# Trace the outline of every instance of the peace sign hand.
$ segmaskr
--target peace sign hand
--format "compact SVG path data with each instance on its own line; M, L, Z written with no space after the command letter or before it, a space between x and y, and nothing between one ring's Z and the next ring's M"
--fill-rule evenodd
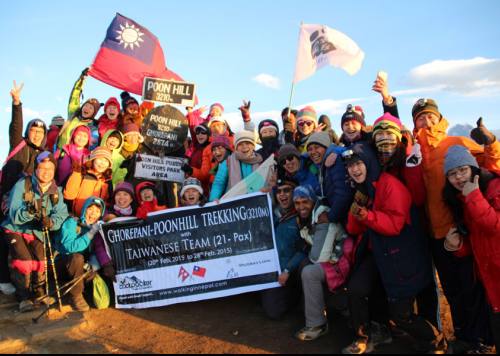
M18 105L21 103L20 100L20 95L23 88L24 87L24 83L22 83L18 86L15 80L13 82L13 87L11 91L10 92L13 102L14 105Z

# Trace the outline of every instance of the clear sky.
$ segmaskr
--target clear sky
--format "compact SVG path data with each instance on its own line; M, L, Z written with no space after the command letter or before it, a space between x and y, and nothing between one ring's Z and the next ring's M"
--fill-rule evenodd
M366 55L361 71L352 77L340 69L324 68L308 79L296 85L293 106L299 109L306 104L313 103L319 114L329 114L335 129L339 131L339 122L346 105L351 102L362 106L370 124L381 114L379 96L370 89L379 69L389 72L390 90L398 95L402 120L410 127L412 103L420 97L436 98L442 113L453 123L473 123L482 115L488 128L500 129L500 25L500 2L495 0L470 2L464 1L330 1L257 0L245 2L225 1L128 1L28 1L0 2L0 31L4 48L0 57L0 159L6 156L7 151L11 101L9 93L14 79L25 84L22 96L26 121L39 116L47 122L56 114L65 114L70 89L84 67L90 65L116 12L120 13L146 27L159 38L169 67L188 81L196 83L201 106L221 101L235 126L239 126L240 119L234 114L243 99L251 99L255 119L278 118L277 113L288 104L291 82L294 69L300 23L323 24L347 34L362 48ZM119 97L120 91L90 77L84 89L85 98L96 97L102 101L111 96Z

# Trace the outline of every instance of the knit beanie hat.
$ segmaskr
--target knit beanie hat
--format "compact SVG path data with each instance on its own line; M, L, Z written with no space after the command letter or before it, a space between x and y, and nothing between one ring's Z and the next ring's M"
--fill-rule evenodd
M112 106L118 107L117 108L119 112L120 110L120 105L118 99L114 97L110 97L106 102L104 106L104 111L106 111L107 107Z
M419 115L423 113L428 112L432 113L439 117L443 116L440 114L437 104L433 99L426 99L422 98L418 100L417 100L412 109L412 114L414 123L418 115Z
M276 132L278 135L279 131L279 127L277 123L274 120L268 119L261 121L258 126L258 131L260 136L261 134L262 129L269 128L273 128Z
M343 115L341 121L341 127L343 127L346 122L352 121L356 121L360 123L363 127L366 127L365 116L363 110L360 106L354 106L354 107L350 104L346 107L346 111Z
M402 134L403 126L400 120L389 113L385 113L385 114L376 120L373 126L373 137L375 138L378 132L384 131L388 131L392 133L398 137L400 142L402 138Z
M34 164L34 165L35 172L39 164L47 160L53 163L56 168L57 168L57 162L54 156L51 152L47 151L43 151L37 155Z
M94 98L91 98L84 102L83 106L82 104L82 109L85 104L91 104L94 108L94 112L92 116L93 117L95 117L97 114L101 106L101 104L98 100Z
M181 198L183 196L187 189L195 189L201 194L199 195L203 195L203 189L201 183L197 178L191 177L184 180L180 194Z
M210 135L210 131L208 125L205 123L201 123L203 124L198 125L194 128L194 132L197 133L199 131L207 135Z
M230 141L228 137L224 135L219 135L212 138L212 140L211 145L212 143L212 148L221 146L225 148L230 151L232 151Z
M292 155L296 157L300 160L300 153L296 147L292 144L284 144L280 149L278 153L278 163L281 164L288 157Z
M50 125L52 126L56 126L61 127L64 125L65 121L65 119L60 115L58 115L53 117Z
M234 146L237 147L239 143L246 142L252 143L255 147L256 143L256 140L255 133L251 131L244 130L237 133L236 132L234 143L235 141Z
M120 96L122 100L122 107L124 111L125 111L128 105L132 103L139 105L138 101L133 97L127 91L123 91L120 95Z
M316 132L311 135L306 144L306 148L311 144L317 144L327 148L332 144L330 136L327 132Z
M218 103L215 103L211 105L210 108L210 113L214 107L218 107L220 110L222 115L223 112L224 114L224 108L222 104Z
M315 203L317 199L317 197L313 189L309 184L303 186L299 186L294 189L293 198L294 201L298 199L299 198L305 198L310 200Z
M298 112L297 117L297 122L302 121L310 121L314 122L316 127L317 127L318 123L317 114L313 107L309 106L306 106Z
M91 162L98 158L104 158L108 160L110 164L110 167L112 167L113 162L112 158L112 154L110 150L105 147L96 147L91 153L88 161Z
M223 116L217 116L215 117L211 117L209 122L208 123L208 127L210 128L213 123L220 122L225 124L227 128L227 125L228 127L226 120L221 117Z
M465 166L469 166L479 168L479 165L474 157L466 147L459 145L454 145L449 148L445 158L444 171L445 175L447 175L449 171L459 167Z
M133 185L131 183L127 182L120 182L116 187L113 193L113 198L118 192L122 191L128 193L132 198L133 199L135 198Z

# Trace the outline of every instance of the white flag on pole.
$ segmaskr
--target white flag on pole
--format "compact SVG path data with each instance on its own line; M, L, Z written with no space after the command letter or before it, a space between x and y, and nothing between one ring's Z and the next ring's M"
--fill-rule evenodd
M329 65L343 69L351 75L357 73L361 67L365 54L352 39L340 32L323 25L307 24L302 24L300 31L297 59L295 73L293 83L296 83L309 77L314 74L317 70Z

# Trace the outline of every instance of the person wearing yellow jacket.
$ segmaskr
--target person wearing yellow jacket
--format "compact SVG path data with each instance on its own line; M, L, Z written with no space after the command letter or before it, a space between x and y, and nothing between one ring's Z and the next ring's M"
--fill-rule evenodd
M469 258L458 258L444 248L443 242L448 234L456 233L453 217L443 198L442 192L447 178L443 175L445 158L449 147L456 145L464 146L475 156L480 166L490 171L500 173L500 144L492 133L486 129L481 118L477 123L477 127L471 133L472 140L466 137L453 137L447 135L448 122L440 112L437 103L431 99L419 99L413 107L412 112L414 124L414 135L421 147L421 155L424 174L424 182L427 192L427 199L426 208L430 223L430 231L433 236L432 249L434 260L444 292L450 304L456 337L459 343L468 349L479 348L482 343L488 344L491 340L491 334L487 315L487 306L483 288L474 276L473 261Z

